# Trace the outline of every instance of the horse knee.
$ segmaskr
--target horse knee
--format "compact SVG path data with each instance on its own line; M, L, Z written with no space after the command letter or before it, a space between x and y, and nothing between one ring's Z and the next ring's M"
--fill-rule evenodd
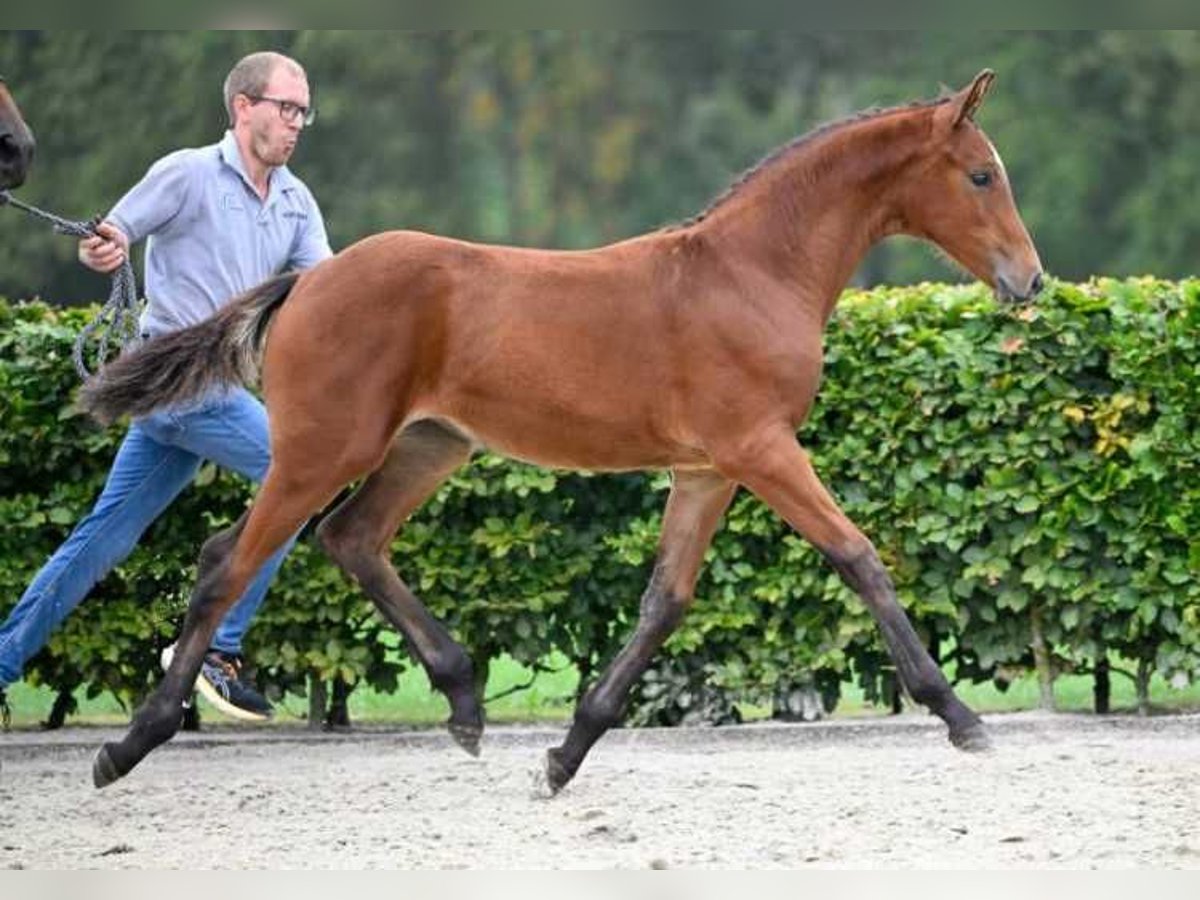
M669 590L664 590L656 584L654 579L641 598L639 621L639 627L648 631L658 640L665 640L680 624L691 602L691 596L681 596Z
M891 578L873 545L865 540L862 544L842 551L826 551L826 557L848 586L869 602L880 596L888 596L895 592Z

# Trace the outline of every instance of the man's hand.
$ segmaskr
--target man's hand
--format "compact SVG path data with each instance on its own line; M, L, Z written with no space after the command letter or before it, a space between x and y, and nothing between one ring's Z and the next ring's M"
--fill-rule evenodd
M128 238L117 226L105 220L97 226L97 235L79 240L78 255L80 262L94 271L105 274L111 273L125 261L128 251Z

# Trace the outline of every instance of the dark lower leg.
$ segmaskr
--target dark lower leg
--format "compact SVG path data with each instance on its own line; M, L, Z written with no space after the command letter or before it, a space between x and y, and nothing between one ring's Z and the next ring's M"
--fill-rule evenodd
M472 662L464 650L399 577L388 558L390 543L401 523L430 496L447 477L470 457L471 445L461 435L437 423L424 420L409 426L397 437L382 466L367 479L360 488L321 523L316 534L329 556L361 586L387 620L401 632L411 653L423 665L434 687L446 696L452 710L448 726L454 738L469 752L476 755L483 726L482 706L475 687Z
M560 747L548 751L547 776L551 790L557 791L573 778L589 750L603 734L621 720L629 692L648 667L654 655L682 620L687 600L670 596L657 586L657 571L642 599L640 617L634 633L596 684L587 691L579 703L566 739Z
M191 694L205 654L222 615L230 603L227 598L237 596L240 591L229 576L227 561L229 552L245 520L244 516L238 524L208 541L201 553L198 579L179 640L167 672L160 683L134 715L128 732L121 741L105 744L96 758L93 775L96 786L100 788L125 775L152 750L174 736L182 722L184 702Z
M847 584L863 598L879 626L902 683L912 698L928 708L948 724L952 742L972 750L984 738L980 718L960 700L920 639L897 599L891 579L873 547L868 544L856 553L842 556L832 553L826 555Z
M94 762L93 775L96 786L101 788L126 774L153 749L171 738L180 727L183 703L190 696L203 660L219 622L261 566L337 488L325 484L318 490L276 474L270 474L250 510L235 526L211 538L200 552L200 572L173 659L162 681L134 716L130 728L122 741L103 744Z
M642 598L639 620L633 635L595 685L582 697L565 741L560 747L547 751L546 774L550 789L556 792L574 776L590 748L611 727L620 720L631 688L647 669L653 656L678 626L690 602L704 554L735 489L730 481L711 471L676 472L665 514L654 574Z
M891 579L871 544L840 509L817 476L806 454L788 428L764 435L761 440L748 444L755 453L731 458L729 465L738 473L735 477L761 497L800 534L822 551L849 586L863 598L880 627L905 689L919 702L927 706L949 725L951 741L965 749L980 749L987 743L979 718L958 699L899 605Z
M414 595L399 577L389 562L377 556L367 555L346 561L345 565L384 616L401 632L410 651L425 669L433 686L447 697L451 709L448 727L457 742L472 755L476 755L484 723L482 706L476 691L472 661L465 649L454 640L445 628Z

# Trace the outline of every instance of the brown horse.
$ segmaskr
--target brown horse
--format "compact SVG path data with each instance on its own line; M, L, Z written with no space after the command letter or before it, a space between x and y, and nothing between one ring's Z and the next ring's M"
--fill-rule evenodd
M24 183L32 161L35 145L34 136L24 121L15 101L9 91L4 79L0 76L0 191L18 187Z
M587 252L558 252L483 246L418 233L394 232L369 237L306 273L283 275L238 298L206 323L156 339L107 367L84 391L83 405L103 420L156 408L254 374L260 345L273 455L269 474L245 517L204 544L197 583L174 660L162 683L135 715L125 739L101 747L92 772L98 787L124 776L154 747L173 736L215 626L269 555L349 482L366 479L317 529L321 544L399 630L450 704L449 729L463 747L476 753L484 722L468 656L398 577L387 554L397 528L479 447L545 466L611 471L668 467L674 471L657 560L632 637L580 702L563 745L548 752L545 773L553 791L570 781L594 742L618 720L629 691L690 604L705 550L739 484L757 495L822 552L874 613L907 691L947 722L951 742L969 751L987 746L980 719L958 699L912 628L871 542L846 518L819 480L795 435L815 397L822 368L822 334L840 293L868 248L885 235L904 233L931 240L1008 301L1027 301L1042 287L1040 259L1017 212L999 156L972 118L994 77L986 70L962 91L935 101L865 114L821 129L772 154L701 215L686 224Z

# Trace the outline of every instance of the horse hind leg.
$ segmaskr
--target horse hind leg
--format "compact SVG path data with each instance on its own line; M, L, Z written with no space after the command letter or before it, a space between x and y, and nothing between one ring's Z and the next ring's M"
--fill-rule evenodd
M320 523L316 537L331 558L360 585L386 619L401 632L412 655L421 662L435 688L445 695L451 707L448 729L458 744L472 755L478 755L483 726L483 711L476 689L470 657L400 578L389 558L389 546L398 528L471 455L472 444L458 433L434 421L424 420L408 426L397 436L382 465L365 480L358 490Z
M190 695L213 635L224 614L242 594L263 563L314 513L327 503L340 485L325 481L316 483L293 479L273 464L261 489L247 513L232 527L207 540L201 553L200 570L173 659L163 679L135 715L123 740L103 744L93 763L94 786L101 788L128 774L151 750L170 739L181 725L183 701Z
M580 700L564 744L546 752L544 775L549 792L556 793L573 778L593 744L621 718L630 689L645 672L653 656L679 624L691 600L704 555L735 490L737 485L712 471L676 471L667 505L654 572L641 600L640 616L634 633L595 685Z

